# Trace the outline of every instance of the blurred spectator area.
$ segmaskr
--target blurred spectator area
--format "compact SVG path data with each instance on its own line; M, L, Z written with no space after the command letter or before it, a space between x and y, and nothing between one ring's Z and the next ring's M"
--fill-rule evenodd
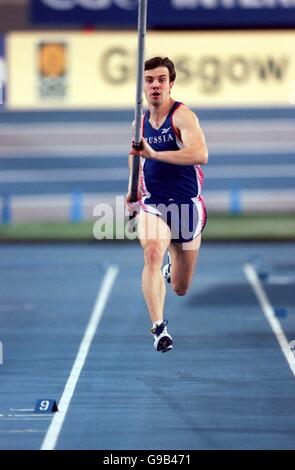
M0 114L0 217L3 221L66 220L74 207L78 207L82 218L90 219L95 205L101 202L113 204L116 195L125 195L128 180L127 157L130 146L132 111L97 111L16 113L12 112ZM286 212L295 210L295 167L294 163L295 147L294 129L295 125L295 113L292 109L254 110L197 110L207 139L211 163L204 168L205 176L204 193L209 211L238 213L249 212Z

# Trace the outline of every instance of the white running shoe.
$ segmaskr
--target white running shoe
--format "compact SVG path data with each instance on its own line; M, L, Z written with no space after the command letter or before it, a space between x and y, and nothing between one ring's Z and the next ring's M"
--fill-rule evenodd
M153 324L153 329L152 327L151 332L154 338L154 347L157 351L161 351L163 353L168 351L172 349L173 347L173 342L172 337L168 334L166 326L167 326L168 322L167 320L160 321L160 320Z
M162 270L162 274L164 278L164 279L167 283L171 283L171 257L168 251L168 262L167 264L163 266Z

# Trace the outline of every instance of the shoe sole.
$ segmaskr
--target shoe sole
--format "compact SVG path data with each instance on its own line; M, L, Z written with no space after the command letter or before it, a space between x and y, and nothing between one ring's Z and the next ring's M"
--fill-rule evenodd
M165 337L165 336L159 340L157 347L157 351L159 351L163 353L170 351L172 348L173 350L173 344L172 340L168 337Z

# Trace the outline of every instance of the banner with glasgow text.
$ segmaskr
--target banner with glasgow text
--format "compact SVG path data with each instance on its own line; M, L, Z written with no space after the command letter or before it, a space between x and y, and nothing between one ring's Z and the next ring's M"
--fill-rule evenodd
M8 71L8 106L15 109L50 108L133 108L135 101L136 58L137 36L135 32L125 32L123 42L121 32L102 32L89 35L81 32L60 32L12 32L7 37ZM250 32L182 32L177 34L177 41L173 32L152 32L147 36L146 59L158 55L166 55L174 61L177 75L172 92L173 98L180 100L193 107L256 106L288 106L294 102L295 71L295 57L294 52L295 32L287 31L281 32L254 31Z

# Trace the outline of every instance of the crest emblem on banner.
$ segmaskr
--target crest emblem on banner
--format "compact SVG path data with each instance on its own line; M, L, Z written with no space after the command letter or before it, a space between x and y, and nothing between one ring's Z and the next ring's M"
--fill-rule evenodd
M67 91L67 76L68 72L67 53L67 44L60 42L40 42L37 51L38 57L37 61L39 84L39 94L43 99L58 98L65 98Z

